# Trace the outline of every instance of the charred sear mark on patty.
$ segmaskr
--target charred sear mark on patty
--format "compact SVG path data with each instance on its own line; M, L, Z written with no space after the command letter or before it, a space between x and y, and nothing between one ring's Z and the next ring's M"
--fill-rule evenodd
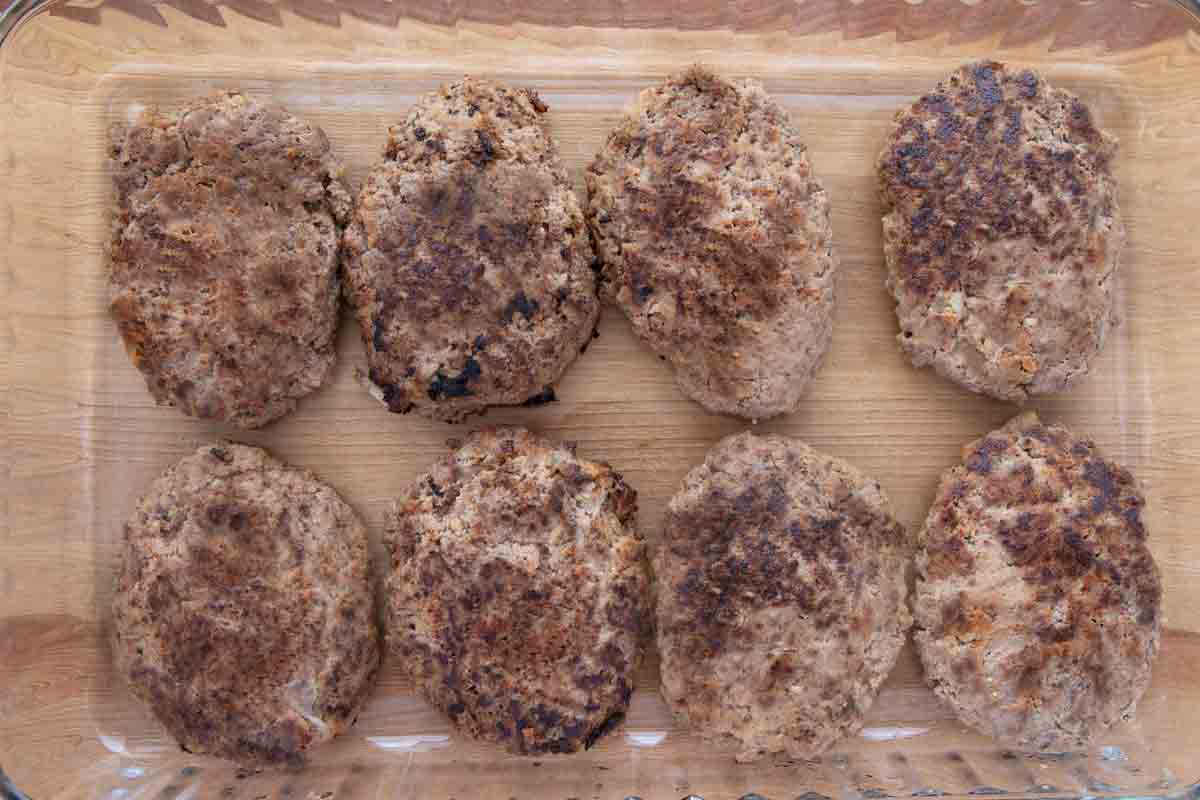
M997 720L995 734L1032 747L1076 747L1114 721L1142 690L1129 682L1147 677L1149 660L1157 648L1161 584L1158 571L1146 546L1141 514L1145 501L1129 471L1103 458L1091 442L1073 438L1065 427L1040 423L1034 414L1025 414L986 436L967 451L965 463L945 476L926 523L916 607L925 609L918 641L929 670L942 669L941 659L954 658L949 674L953 682L934 686L970 715ZM1068 682L1087 700L1066 704L1058 687ZM973 578L981 570L988 570L982 584Z
M659 588L656 630L662 659L663 693L673 710L710 739L734 739L740 747L739 760L752 760L772 751L812 759L859 725L902 644L911 619L906 603L905 568L912 546L878 486L848 466L785 437L742 434L724 439L688 477L670 505L664 535L654 559Z
M577 459L571 447L542 440L519 428L477 431L399 500L385 539L394 559L388 582L388 612L395 632L391 646L432 704L445 710L460 730L520 754L567 753L589 746L621 720L632 694L632 678L649 625L648 588L640 539L630 527L637 496L609 466ZM471 520L472 536L462 537L462 520ZM555 539L552 532L565 532L569 544Z
M391 411L416 410L423 415L452 422L495 405L518 405L554 382L573 359L598 313L589 240L577 235L585 224L550 138L538 120L539 113L528 94L491 82L467 78L421 100L405 124L391 128L387 160L368 176L360 197L355 221L345 235L346 296L356 308L374 379Z
M502 313L503 321L511 323L518 314L528 321L534 320L539 308L538 302L527 297L524 290L518 290L511 300L505 307Z
M988 61L962 67L898 115L877 163L880 193L884 208L884 242L888 279L901 329L899 344L917 366L929 366L966 388L1010 402L1023 402L1031 396L1062 391L1086 374L1114 325L1114 283L1126 237L1112 165L1118 149L1117 139L1096 127L1087 106L1070 92L1047 85L1033 73Z
M902 536L899 524L850 495L829 513L815 515L790 499L786 482L782 477L757 477L755 482L736 492L720 485L709 488L701 498L668 514L668 541L672 557L690 565L682 580L673 587L682 604L693 611L699 633L694 639L702 650L708 650L753 609L780 606L811 615L818 630L837 623L845 602L839 590L859 569L849 542L865 536L881 545L895 544Z
M159 479L126 529L128 550L113 609L115 654L135 690L186 750L229 758L244 764L302 764L306 749L349 725L371 687L379 652L366 573L366 533L352 512L328 487L250 447L230 443L199 449ZM319 722L294 717L294 692L312 690L309 714ZM303 690L296 689L295 675L314 675L315 684ZM165 557L164 546L187 557ZM321 595L322 604L307 603L304 597Z
M1049 102L1032 72L1016 73L993 61L966 67L901 115L894 135L879 164L885 201L908 211L908 229L900 251L900 273L909 288L931 298L942 290L958 287L968 275L980 241L1027 237L1062 259L1081 246L1072 233L1087 228L1098 207L1078 187L1088 186L1106 172L1115 148L1104 144L1085 105L1076 99L1070 105L1070 133L1079 144L1097 145L1077 156L1075 150L1053 150L1031 146L1022 133L1022 119L1028 114L1042 114ZM1068 201L1056 200L1042 208L1040 198L1057 197L1065 190Z
M479 362L473 357L467 357L461 372L454 376L447 378L441 370L436 373L427 390L431 400L438 400L444 398L466 397L472 394L471 384L479 379L482 373Z
M525 401L523 405L529 407L536 407L548 404L557 401L557 397L553 387L545 387L542 391L532 396Z
M338 243L350 203L340 177L341 170L322 132L274 105L261 105L233 90L189 100L177 115L150 109L114 143L112 168L118 217L107 252L111 313L128 352L156 401L192 416L256 429L284 415L324 380L334 360Z
M697 65L642 93L636 108L617 125L587 171L588 220L600 258L600 289L628 315L638 335L664 360L670 362L684 391L712 410L759 420L791 409L818 366L827 341L836 264L830 241L828 197L812 172L803 143L780 106L752 81L730 82ZM788 329L807 345L790 351L777 340Z

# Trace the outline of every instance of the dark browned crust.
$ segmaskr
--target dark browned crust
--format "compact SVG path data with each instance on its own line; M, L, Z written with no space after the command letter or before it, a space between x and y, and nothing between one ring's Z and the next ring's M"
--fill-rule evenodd
M615 128L587 171L588 199L587 216L601 262L602 291L626 313L640 338L674 367L682 389L710 410L758 420L794 410L804 388L818 368L831 336L835 262L832 250L828 197L810 169L805 146L783 110L754 82L729 82L697 65L642 93L638 107Z
M1032 749L1072 749L1083 747L1117 720L1128 717L1149 680L1150 664L1157 653L1161 624L1161 583L1158 569L1146 545L1146 530L1141 518L1145 500L1131 472L1105 459L1090 440L1077 439L1062 425L1046 425L1029 412L964 449L964 463L945 474L922 534L918 566L916 639L934 688L971 724L1011 745Z
M1125 238L1111 165L1119 147L1115 138L1096 127L1090 108L1076 96L1050 86L1035 71L1014 69L992 60L966 65L898 115L878 162L880 191L886 214L885 235L889 279L901 324L900 343L918 366L932 364L940 373L973 390L1018 403L1032 394L1060 391L1086 372L1113 322L1111 282ZM947 313L946 301L951 293L961 293L963 310ZM998 250L1007 241L1017 249Z
M892 665L911 621L906 603L906 567L912 551L911 541L878 487L854 469L785 437L744 433L724 439L690 475L670 505L662 541L654 557L658 589L658 633L665 695L673 710L704 737L733 739L742 749L739 759L752 759L766 752L785 752L799 758L812 758L858 727ZM846 658L844 665L824 662L816 641L833 641ZM721 678L732 670L738 674L734 684ZM763 727L780 729L752 730L761 713Z
M117 209L109 251L111 311L132 360L157 401L193 416L228 422L243 428L259 427L293 410L299 399L319 387L332 367L338 311L337 249L342 227L349 213L349 197L341 182L341 169L323 132L275 106L260 105L233 90L190 101L176 117L151 109L115 141L112 153Z
M389 649L426 698L449 716L458 729L475 738L500 744L518 754L567 753L588 747L623 720L633 689L634 674L650 631L650 615L643 543L635 528L636 494L608 465L577 459L571 447L551 443L519 428L478 431L402 495L389 519L385 541L393 557L387 585Z
M848 607L844 583L852 567L851 561L904 538L903 526L880 509L867 508L857 496L840 497L828 511L799 508L787 497L785 479L777 476L746 485L745 490L730 496L722 487L708 491L698 505L670 513L666 529L670 555L693 565L684 581L673 587L693 618L681 656L699 660L718 654L742 612L784 606L810 616L813 626L821 632L840 622ZM822 564L811 581L791 580L800 562ZM781 671L791 674L793 669L785 655L780 662ZM854 532L849 541L843 527Z
M467 77L420 100L402 125L391 127L384 162L367 177L345 238L346 297L356 311L368 359L371 390L392 412L414 411L436 419L456 421L494 405L519 405L547 393L586 343L598 315L591 250L582 214L559 156L540 118L546 107L534 92Z
M203 447L164 474L140 503L125 529L124 558L114 603L113 647L118 670L185 751L215 755L247 765L301 765L309 748L343 731L354 722L372 687L379 660L379 644L369 583L366 530L352 510L328 487L306 472L288 467L255 448L229 443Z

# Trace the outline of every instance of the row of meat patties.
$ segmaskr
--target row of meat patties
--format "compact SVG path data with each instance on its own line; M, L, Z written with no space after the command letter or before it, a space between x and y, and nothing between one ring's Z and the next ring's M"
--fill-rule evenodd
M919 535L899 523L881 486L847 463L785 436L741 433L722 440L688 473L648 546L637 526L637 492L611 466L581 457L574 448L515 427L474 432L401 492L385 519L385 577L373 588L366 527L335 491L310 472L284 464L261 449L227 442L204 446L165 472L142 498L128 524L114 608L113 647L119 671L182 748L251 765L304 763L309 749L347 730L369 703L385 640L388 660L461 734L523 754L569 753L590 747L622 724L635 692L637 669L653 646L660 656L660 691L682 731L713 741L741 761L773 754L812 759L861 728L911 631L929 686L963 723L1015 749L1064 751L1085 747L1111 726L1131 716L1149 681L1162 626L1160 574L1146 546L1142 495L1129 471L1105 458L1091 442L1027 412L964 448L964 460L944 474Z
M831 343L839 266L831 224L831 198L815 173L798 123L754 80L731 81L696 66L640 93L586 170L587 197L581 204L545 122L547 106L535 92L471 77L445 86L418 101L389 132L383 156L352 194L325 133L280 108L228 90L174 110L150 109L113 139L117 207L109 256L112 312L127 349L155 399L191 415L252 429L283 416L327 379L335 359L335 334L343 299L357 320L366 354L365 388L390 410L454 422L497 405L539 404L553 399L555 384L592 338L603 298L621 307L639 338L673 369L681 390L709 411L758 421L797 410ZM1087 104L1031 71L986 61L965 65L897 115L874 161L879 180L886 282L896 302L900 345L916 366L930 366L968 389L1013 402L1065 389L1086 374L1114 324L1113 289L1125 236L1113 176L1117 140L1098 127Z

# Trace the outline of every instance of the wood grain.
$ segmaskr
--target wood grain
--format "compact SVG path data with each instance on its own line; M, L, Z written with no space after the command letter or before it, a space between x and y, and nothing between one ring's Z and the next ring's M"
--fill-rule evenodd
M743 10L734 24L704 3L675 3L671 14L629 3L592 4L576 18L507 13L505 3L458 2L452 28L388 2L166 3L85 3L84 15L46 16L20 28L0 51L0 392L0 503L0 762L19 786L37 798L100 796L113 787L207 798L233 785L237 796L332 790L343 796L465 797L481 779L497 797L737 796L751 789L769 797L877 786L894 793L924 782L962 791L985 783L1023 791L1037 779L1079 792L1107 769L1094 754L1058 762L1004 759L990 742L963 732L925 688L909 652L874 709L871 726L929 729L904 742L849 741L821 763L734 767L726 754L673 727L654 689L656 664L642 674L628 731L666 737L653 748L621 735L582 756L533 764L458 740L442 748L396 737L447 736L450 728L389 671L354 734L328 750L305 776L236 778L216 762L181 761L144 710L129 701L111 673L104 637L120 525L149 481L198 442L233 433L154 406L123 353L107 316L102 257L111 197L105 160L108 127L153 102L169 106L213 87L237 85L321 124L357 182L380 154L386 128L422 93L467 71L536 87L551 107L549 122L580 190L583 168L636 90L697 59L729 74L757 76L790 109L833 200L836 244L843 262L835 343L828 362L799 413L760 427L801 437L880 478L906 524L919 525L941 471L956 462L960 445L1003 422L1015 409L970 395L905 362L894 342L895 321L884 287L873 161L893 112L963 60L988 54L1036 66L1089 100L1124 143L1118 171L1130 237L1120 288L1122 323L1090 377L1073 392L1035 404L1048 417L1064 420L1135 470L1147 487L1152 548L1164 572L1169 635L1139 720L1112 735L1141 771L1121 778L1145 793L1167 767L1181 780L1200 779L1184 730L1195 726L1200 707L1200 539L1192 531L1200 512L1200 426L1193 408L1200 391L1200 284L1194 265L1200 234L1190 212L1200 183L1200 54L1183 18L1156 4L1096 1L1059 14L1048 3L781 3ZM364 360L352 329L343 326L336 375L292 416L264 431L239 437L313 469L338 488L378 534L383 511L399 489L444 450L444 440L485 423L517 423L579 443L580 453L612 462L640 492L642 529L655 541L666 501L715 440L744 426L706 414L678 392L666 367L637 344L622 317L609 309L594 343L558 387L561 401L540 409L504 410L459 427L386 414L357 384L353 372Z
M823 0L727 3L714 0L690 0L672 3L644 3L633 0L571 0L550 4L430 0L194 0L78 0L59 3L49 13L93 26L101 23L103 9L123 13L148 24L166 28L168 22L159 7L167 6L204 23L225 27L224 10L275 26L283 26L286 12L330 27L340 27L347 17L393 28L410 19L446 27L471 22L501 25L577 26L705 31L725 28L735 31L785 31L792 34L839 33L851 39L893 33L899 42L921 41L948 31L956 45L1000 35L1006 47L1047 39L1052 49L1100 45L1113 51L1144 47L1177 36L1179 10L1168 2L1144 3L1131 11L1128 0L1066 0L1029 3L1022 0L995 0L985 3L962 0L909 0L903 9L887 3L856 3L845 0Z

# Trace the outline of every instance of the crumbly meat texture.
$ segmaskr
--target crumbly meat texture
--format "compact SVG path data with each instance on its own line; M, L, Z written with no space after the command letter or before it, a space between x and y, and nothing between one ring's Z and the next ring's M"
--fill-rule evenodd
M993 61L965 65L911 107L899 113L878 161L888 288L894 296L900 328L898 341L915 366L927 366L970 390L1021 404L1031 395L1062 391L1087 373L1115 322L1114 283L1126 237L1111 166L1119 147L1116 138L1097 127L1088 106L1070 92L1053 88L1033 70L1018 70Z
M221 442L201 448L163 474L141 500L125 528L124 555L113 608L113 650L118 671L185 751L230 759L244 765L301 765L309 748L342 733L354 722L372 687L379 662L380 645L368 575L367 534L362 522L336 492L306 471L287 466L257 448Z
M1112 724L1131 716L1150 679L1151 665L1159 649L1161 586L1159 572L1146 545L1142 495L1129 471L1105 459L1090 441L1077 439L1061 425L1045 425L1029 412L964 448L964 463L945 473L920 537L915 598L915 639L930 685L963 722L1009 746L1025 750L1065 751L1084 748Z
M399 497L384 537L393 558L387 584L389 650L431 703L448 715L459 730L477 739L499 743L516 754L567 753L586 748L621 723L633 692L634 675L649 636L650 612L643 542L635 527L636 494L610 466L577 458L571 446L551 443L519 428L477 432Z
M664 697L680 721L707 739L733 743L740 762L778 753L801 759L815 758L844 736L857 731L897 658L912 620L907 603L907 573L913 550L910 538L895 517L881 487L844 462L825 455L792 438L744 433L723 439L687 477L681 490L670 502L663 539L653 557L657 589L657 633Z
M837 260L833 252L829 197L812 172L805 146L783 110L755 81L729 82L698 66L641 93L635 109L617 126L587 172L588 218L602 266L602 292L626 313L639 337L673 367L680 389L709 411L758 420L794 411L823 360L832 338Z
M350 198L342 182L342 169L322 131L275 106L260 104L234 90L190 101L177 116L151 109L116 139L112 154L117 209L109 252L111 311L128 352L157 402L197 417L227 422L242 428L257 428L285 415L326 379L334 362L340 291L337 270L340 235L350 211Z
M563 164L540 116L547 108L534 92L469 77L435 91L416 104L403 124L391 127L384 161L366 179L344 239L346 295L357 316L369 366L369 391L393 412L417 411L425 417L453 422L496 405L518 405L553 398L553 386L592 337L600 310L591 265L593 256L582 213Z

